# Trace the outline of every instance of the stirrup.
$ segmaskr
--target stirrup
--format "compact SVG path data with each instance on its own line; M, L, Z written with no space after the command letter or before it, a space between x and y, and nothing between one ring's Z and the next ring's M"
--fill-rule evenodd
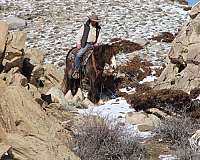
M77 70L76 68L72 74L72 77L75 79L79 79L80 77L78 68Z

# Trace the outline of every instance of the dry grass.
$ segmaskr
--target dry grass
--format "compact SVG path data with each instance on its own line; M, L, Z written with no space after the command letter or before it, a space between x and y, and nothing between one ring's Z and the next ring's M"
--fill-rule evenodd
M176 117L163 119L161 124L159 128L159 134L163 142L166 143L170 144L172 146L171 149L175 151L175 155L179 158L177 159L186 160L193 160L195 156L196 157L200 158L197 152L193 151L191 147L190 146L189 139L195 132L199 127L200 126L199 122L195 121L189 117L182 115L183 116L178 118Z
M147 152L144 146L140 144L138 140L129 134L128 135L125 131L124 133L124 128L118 123L114 123L110 121L106 118L101 118L100 116L96 116L86 115L78 126L76 127L77 131L75 135L76 143L74 150L81 159L82 160L134 160L132 159L142 160L147 158Z

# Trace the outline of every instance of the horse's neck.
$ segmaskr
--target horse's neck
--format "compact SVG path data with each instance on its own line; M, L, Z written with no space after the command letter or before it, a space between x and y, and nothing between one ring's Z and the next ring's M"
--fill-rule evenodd
M105 65L104 53L102 49L100 52L99 50L96 54L95 52L95 55L94 55L97 67L104 67Z

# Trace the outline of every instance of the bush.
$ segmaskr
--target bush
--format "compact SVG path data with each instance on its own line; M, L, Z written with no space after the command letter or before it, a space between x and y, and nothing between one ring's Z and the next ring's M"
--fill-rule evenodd
M75 135L76 143L74 150L81 159L82 160L123 160L144 159L147 157L147 153L145 148L140 144L138 140L126 132L124 127L122 127L119 123L115 123L110 121L106 118L101 118L100 116L96 116L86 115L83 119L80 124L76 126L77 131Z
M199 123L196 121L195 121L189 117L185 116L183 116L178 118L176 117L163 119L161 124L159 128L159 134L161 137L162 141L166 143L170 143L175 151L176 156L180 159L183 160L189 160L194 159L195 155L197 158L198 154L198 153L192 150L192 149L190 146L189 139L195 132L199 127Z

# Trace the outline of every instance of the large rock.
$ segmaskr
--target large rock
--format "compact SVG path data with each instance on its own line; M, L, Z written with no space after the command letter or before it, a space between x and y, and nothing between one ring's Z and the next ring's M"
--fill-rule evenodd
M25 58L29 58L30 59L30 63L34 65L38 64L42 64L44 60L44 53L38 49L36 48L33 48L25 50Z
M130 123L128 124L138 125L138 129L141 131L146 131L151 130L159 126L160 122L161 122L159 118L152 114L148 114L141 112L129 112L126 116L126 122Z
M52 102L62 104L60 105L64 106L66 110L72 110L76 109L74 107L69 105L69 101L65 98L65 96L61 90L55 87L53 87L45 94L47 95L51 95L52 101Z
M55 65L51 64L45 64L44 66L43 64L44 70L44 79L42 80L44 83L43 91L44 93L48 91L50 89L55 86L58 88L61 88L61 84L64 76L64 70L60 69L58 69Z
M25 87L28 85L28 81L26 77L19 73L16 73L12 75L11 76L9 80L7 80L7 84L10 85L12 85L19 86L17 85Z
M9 29L20 29L24 28L27 24L26 21L20 18L13 16L9 16L11 17L7 17L6 20L9 25Z
M78 159L65 145L59 138L59 134L62 134L63 129L57 120L53 116L49 115L47 116L44 110L33 100L32 96L25 88L17 86L10 86L8 87L0 88L4 92L0 92L0 118L0 127L2 131L6 134L6 138L1 143L5 143L13 148L13 154L16 159L25 160L42 160L69 159Z
M40 78L44 76L44 67L42 65L38 65L34 67L32 71L30 79L30 83L36 86L37 87L43 87L43 84L40 83L42 83L40 79Z
M6 44L8 32L8 24L6 22L0 21L0 64L1 66L4 56L5 46Z
M194 19L200 12L200 4L199 6L200 3L198 2L189 13L190 17Z
M168 88L179 89L188 92L188 93L195 88L199 88L200 86L200 31L200 3L198 3L191 11L190 13L194 19L192 19L184 25L182 29L176 37L174 41L173 40L172 48L169 54L169 58L170 60L164 71L162 73L157 82L155 86L155 89L164 89Z
M24 60L23 56L17 56L13 58L14 59L8 60L4 59L3 63L4 65L4 72L8 72L13 68L17 67L17 68L21 69L23 65L23 60Z
M5 58L8 60L10 60L17 56L22 56L24 53L25 43L27 34L21 31L19 32L14 32L9 34L8 42L6 43L8 43L6 49L6 53Z

